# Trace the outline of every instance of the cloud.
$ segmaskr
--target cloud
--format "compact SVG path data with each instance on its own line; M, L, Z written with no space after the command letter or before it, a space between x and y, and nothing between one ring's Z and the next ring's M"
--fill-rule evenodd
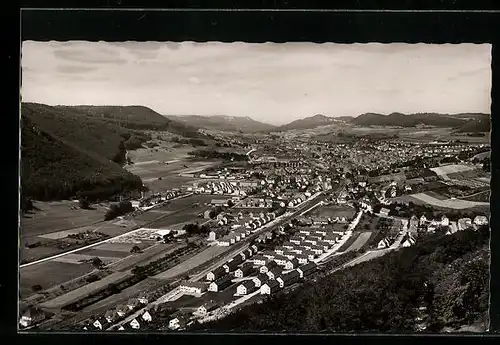
M69 74L73 74L84 73L93 71L98 70L98 67L90 66L67 65L66 65L59 65L61 66L57 66L57 71L62 73Z
M73 62L105 64L115 64L119 65L127 63L127 60L121 58L119 53L112 50L104 50L100 49L89 52L88 50L80 49L59 49L52 52L57 58Z

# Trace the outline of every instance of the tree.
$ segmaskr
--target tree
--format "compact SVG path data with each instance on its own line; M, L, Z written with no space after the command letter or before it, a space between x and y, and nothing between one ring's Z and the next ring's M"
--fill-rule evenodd
M130 253L140 253L141 251L140 247L137 245L135 245L131 248Z
M90 263L96 268L98 269L102 269L105 265L103 261L98 257L93 257L95 258L92 258Z
M89 209L90 206L88 201L87 198L80 198L79 201L79 207L82 209Z
M42 290L43 290L42 286L38 284L34 285L32 287L33 292L38 292Z

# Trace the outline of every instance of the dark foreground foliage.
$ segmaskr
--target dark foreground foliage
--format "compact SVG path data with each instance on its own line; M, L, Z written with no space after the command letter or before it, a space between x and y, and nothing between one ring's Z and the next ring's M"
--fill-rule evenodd
M317 332L321 331L336 332L413 332L421 321L425 319L427 330L439 331L446 327L455 327L480 322L485 323L487 318L489 289L488 276L488 253L489 229L485 227L477 231L467 230L449 236L435 235L413 247L405 248L382 257L334 273L313 284L309 283L291 293L273 296L263 303L248 306L223 319L194 327L219 331L300 331Z

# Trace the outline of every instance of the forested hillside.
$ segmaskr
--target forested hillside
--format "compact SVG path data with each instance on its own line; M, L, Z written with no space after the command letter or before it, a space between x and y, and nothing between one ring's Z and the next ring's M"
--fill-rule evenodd
M51 200L64 199L79 195L86 196L90 199L104 199L126 190L140 189L142 185L140 178L126 171L119 165L96 153L81 149L77 145L59 138L42 130L28 117L21 116L21 183L23 196L30 197L40 200Z
M157 130L168 131L172 133L192 138L199 138L203 136L196 128L183 123L179 121L173 121L149 108L142 106L58 106L57 108L68 112L77 111L87 116L95 118L127 128L145 130Z
M251 305L221 320L196 326L196 330L207 329L218 331L249 331L364 332L413 332L425 325L425 331L455 330L465 325L475 325L484 330L487 326L489 286L489 230L487 226L477 231L466 230L448 236L433 235L415 246L390 253L380 258L339 271L314 283L309 283L289 294L277 294L261 304Z

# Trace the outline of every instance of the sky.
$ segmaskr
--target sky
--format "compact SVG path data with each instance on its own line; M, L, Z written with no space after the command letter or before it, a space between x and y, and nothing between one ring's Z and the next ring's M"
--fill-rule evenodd
M343 116L355 116L368 112L387 114L394 112L410 113L423 112L451 113L470 112L490 113L491 75L491 44L400 44L268 43L252 44L240 42L231 43L209 42L90 42L80 41L58 42L43 42L25 41L22 45L22 77L21 94L23 102L36 102L51 105L141 105L149 107L163 115L214 115L247 116L259 121L278 125L318 114L334 117Z

